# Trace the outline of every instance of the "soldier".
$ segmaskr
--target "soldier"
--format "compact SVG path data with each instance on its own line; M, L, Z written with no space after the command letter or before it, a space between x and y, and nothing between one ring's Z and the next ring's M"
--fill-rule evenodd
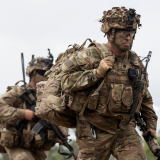
M101 31L104 32L108 40L107 44L91 43L89 47L69 58L61 67L62 71L61 76L61 86L64 93L63 98L68 108L75 111L77 120L76 131L77 142L79 147L79 151L78 160L108 160L111 154L118 160L145 160L146 158L141 138L135 130L136 122L134 118L130 119L131 105L133 102L133 94L132 87L133 81L128 78L128 68L135 68L140 78L144 67L142 63L137 55L134 51L130 50L136 33L137 27L141 27L140 20L140 15L136 14L134 9L127 10L125 7L115 7L108 11L104 11L102 19L100 21L102 24ZM151 135L156 139L156 133L157 117L153 109L153 103L152 98L148 90L148 81L146 76L145 84L143 87L143 93L140 95L143 99L138 112L140 112L146 123L148 131L151 131ZM56 123L58 118L56 109L49 112L49 114L43 113L45 109L38 107L37 114L50 121ZM54 104L53 99L47 99L47 105L51 102ZM60 113L63 113L62 108Z
M45 160L46 156L45 152L55 145L55 143L59 141L52 130L50 130L47 128L41 131L41 132L35 136L31 130L38 120L35 115L33 111L30 110L31 106L21 96L24 92L24 86L18 86L17 82L16 85L12 87L8 87L8 91L0 97L0 108L1 130L1 144L5 149L7 153L12 160ZM35 58L33 57L27 68L26 73L30 78L30 83L26 84L26 88L31 90L31 92L36 98L36 91L35 93L36 84L41 81L45 81L47 80L44 76L45 72L47 71L50 64L49 59L41 57ZM60 129L63 133L63 134L67 135L68 129L60 127ZM24 120L28 120L27 125L22 128L21 122L24 123L23 119ZM19 121L19 126L18 124Z

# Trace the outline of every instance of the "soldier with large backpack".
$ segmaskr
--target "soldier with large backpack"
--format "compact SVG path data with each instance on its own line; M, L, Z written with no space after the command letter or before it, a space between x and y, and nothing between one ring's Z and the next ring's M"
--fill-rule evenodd
M62 126L71 127L76 127L76 134L79 151L78 160L108 160L111 154L118 160L145 160L146 156L144 150L141 139L135 129L136 125L136 121L134 116L130 116L135 93L134 84L137 84L141 79L144 70L144 66L138 56L131 48L138 27L140 27L140 15L137 14L133 8L128 10L124 7L113 7L111 10L103 12L102 18L100 21L102 24L101 31L104 32L108 40L107 44L91 43L88 48L81 50L66 58L65 62L61 64L57 63L58 68L56 69L54 65L50 71L49 78L44 87L43 94L41 98L41 103L36 108L36 114L44 119ZM145 136L151 134L152 138L156 140L156 133L157 117L154 111L152 98L148 90L148 78L146 73L144 80L144 84L138 96L140 100L137 108L135 114L140 112L145 121L147 130ZM160 148L154 140L149 145L155 155ZM134 80L130 78L129 71L134 70ZM66 121L62 122L61 119L64 115Z

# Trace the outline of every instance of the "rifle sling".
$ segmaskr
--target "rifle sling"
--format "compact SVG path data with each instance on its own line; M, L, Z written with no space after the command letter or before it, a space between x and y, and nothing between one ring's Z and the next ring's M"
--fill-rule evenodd
M43 120L40 120L39 122L35 124L31 131L36 135L42 130L40 129L42 129L48 125L47 121Z

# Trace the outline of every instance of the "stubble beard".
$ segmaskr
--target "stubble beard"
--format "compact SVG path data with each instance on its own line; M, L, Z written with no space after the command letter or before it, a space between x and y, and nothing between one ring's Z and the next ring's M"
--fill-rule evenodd
M130 50L130 44L129 46L123 47L124 48L120 47L121 51L125 52Z

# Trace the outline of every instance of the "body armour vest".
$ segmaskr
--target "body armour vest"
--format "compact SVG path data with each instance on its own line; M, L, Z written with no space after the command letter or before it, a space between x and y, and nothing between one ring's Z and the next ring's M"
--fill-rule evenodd
M104 82L101 88L100 88L97 100L96 105L94 104L92 100L89 100L86 110L88 112L92 111L96 111L99 115L106 116L115 116L120 119L128 119L133 101L133 96L132 85L133 81L129 79L128 74L128 69L131 68L135 68L139 74L139 77L141 77L141 74L144 68L144 67L140 59L135 52L131 51L131 50L126 52L123 58L121 59L116 58L109 48L106 44L93 43L92 42L90 46L96 46L97 49L100 57L103 59L103 58L111 56L115 58L115 62L113 66L112 70L107 71L107 72L104 78ZM84 105L85 104L80 102L82 101L86 101L88 96L91 95L100 84L102 82L98 82L97 84L89 88L89 90L85 90L78 92L75 93L74 101L70 107L72 109L78 112L80 112L81 108L80 104ZM79 100L78 106L75 106L78 104L74 102ZM147 84L143 86L146 88ZM80 94L81 96L78 95Z

